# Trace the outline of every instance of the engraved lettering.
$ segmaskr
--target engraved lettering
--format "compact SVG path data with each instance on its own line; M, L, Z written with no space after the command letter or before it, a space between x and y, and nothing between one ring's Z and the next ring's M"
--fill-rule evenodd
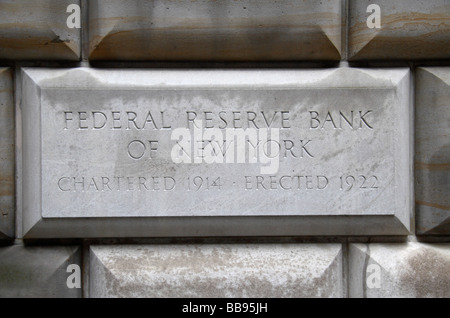
M114 130L121 129L120 116L121 118L119 111L113 111L112 114L112 123L113 121L112 128Z
M151 112L149 111L148 111L145 122L142 129L145 129L146 125L150 123L153 125L153 129L158 129L158 128L155 122Z
M289 122L290 116L290 112L288 111L281 111L281 127L285 129L291 128L291 126Z
M365 112L367 113L362 114L362 111L359 111L361 121L360 119L360 128L363 128L363 122L368 128L373 129L373 127L368 123L364 117L370 113L373 112L369 110L369 111Z
M79 116L79 130L83 130L88 129L88 126L84 126L85 123L84 123L87 119L87 113L85 112L78 112Z
M65 126L64 130L68 130L69 129L68 126L68 121L72 121L74 119L71 117L68 117L69 113L72 116L73 112L69 111L64 111L65 122Z
M314 156L310 153L306 147L311 141L312 143L312 140L305 141L307 142L305 144L303 140L300 140L301 144L301 156L299 157L303 158L304 156L304 151L310 158L314 158Z
M136 123L136 120L137 116L136 112L127 111L128 123L127 130L131 130L130 126L131 122L138 131L139 129L139 128Z
M93 128L94 130L98 130L103 128L106 126L107 118L106 114L102 113L104 112L95 111L93 113L92 111L93 119Z
M134 140L129 143L127 148L129 157L136 160L140 159L144 156L146 149L146 148L145 144L141 141L137 140Z
M252 123L255 128L258 129L259 129L259 128L255 122L255 120L257 116L256 112L250 111L247 112L248 125L250 128L250 123Z

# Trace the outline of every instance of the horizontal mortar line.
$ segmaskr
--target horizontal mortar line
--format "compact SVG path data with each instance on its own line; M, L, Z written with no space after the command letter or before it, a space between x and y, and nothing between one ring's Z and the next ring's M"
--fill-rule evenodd
M259 86L249 87L244 86L240 87L236 86L223 86L219 87L201 86L196 87L190 86L172 86L168 87L162 86L157 87L150 84L148 87L129 87L112 85L103 87L92 87L94 88L86 87L39 87L43 90L70 90L77 91L81 90L96 91L104 91L110 89L121 89L131 91L159 91L163 90L167 91L174 90L208 90L215 91L213 90L221 91L225 89L228 90L267 90L304 90L312 89L317 90L339 90L343 89L350 90L394 90L396 86L376 87L323 87L287 86L283 87L269 86Z

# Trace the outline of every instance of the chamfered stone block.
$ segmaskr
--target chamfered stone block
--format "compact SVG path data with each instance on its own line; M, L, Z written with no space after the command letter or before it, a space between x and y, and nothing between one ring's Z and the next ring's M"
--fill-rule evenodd
M81 254L79 248L70 246L60 247L29 247L21 245L14 245L7 247L0 247L0 297L5 298L14 298L18 297L35 298L72 298L81 297L81 288L69 288L67 282L69 280L70 285L77 282L75 276L71 277L71 275L79 275L69 265L77 265L80 270L81 263Z
M213 1L205 0L196 1L146 0L100 0L89 2L90 50L89 59L94 60L173 60L226 61L281 61L304 60L340 60L341 54L342 0L304 1L289 0L283 1L261 0L257 1L251 0L236 1L232 0Z
M448 298L450 294L450 249L449 244L423 244L410 242L399 244L350 244L349 251L349 297L386 298L411 297L415 298L436 297Z
M0 239L9 238L14 238L15 197L15 175L14 171L15 167L14 160L14 111L13 96L12 71L7 68L0 68Z
M418 234L450 234L450 101L450 67L431 67L429 68L418 68L416 72L415 149L415 189L416 211L416 229Z
M410 78L408 69L379 70L351 69L256 71L252 70L192 71L63 69L58 70L25 68L22 73L22 101L21 105L23 177L22 181L23 231L25 238L74 237L236 236L279 235L404 235L409 233L412 210L412 186L411 111L409 97Z
M155 297L159 298L172 297L188 298L195 297L316 297L343 297L344 292L342 256L341 244L259 244L239 245L229 244L227 245L165 245L91 246L90 255L90 297Z
M395 60L446 59L450 58L450 2L446 0L414 0L402 1L380 0L376 1L362 0L349 0L349 60ZM380 28L368 28L367 19L372 22L373 9L368 12L368 6L375 3L380 7L381 20Z
M80 5L80 0L2 0L0 3L0 59L13 60L70 60L75 61L80 59L81 37L80 29L68 27L67 20L72 21L71 14L74 12L67 9L70 4Z

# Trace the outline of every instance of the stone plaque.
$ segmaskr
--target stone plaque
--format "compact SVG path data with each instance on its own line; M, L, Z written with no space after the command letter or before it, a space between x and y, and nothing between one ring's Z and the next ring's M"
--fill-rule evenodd
M418 234L450 234L450 141L449 137L450 127L450 67L430 67L428 68L418 68L416 72L415 151L415 189L416 211L416 229Z
M410 242L411 243L393 244L349 244L349 296L359 298L446 298L450 297L450 248L449 244L425 244Z
M2 0L0 3L0 59L13 60L66 60L75 61L80 59L81 47L81 41L80 30L75 23L81 19L80 0Z
M278 70L274 71L182 71L65 69L55 70L26 68L22 74L23 212L25 237L108 237L304 235L403 235L409 233L412 195L411 176L411 113L409 97L410 78L408 69L384 70L340 69L301 71Z
M14 152L14 115L12 73L10 69L6 68L0 68L0 239L9 238L14 238L15 199L15 195Z
M446 0L415 0L401 1L383 0L373 1L349 0L349 60L365 60L369 59L382 60L394 60L443 59L450 59L450 2Z
M100 0L89 2L90 60L170 61L181 61L285 61L308 60L341 60L342 14L343 0L305 0L301 1L293 0L274 1L270 0L223 0L219 1L209 0L201 0L197 1L185 0L174 1L170 0Z
M91 246L90 250L89 289L91 298L116 297L199 298L248 298L268 298L329 297L336 298L345 296L343 273L342 249L340 244L230 244L226 245L161 245Z

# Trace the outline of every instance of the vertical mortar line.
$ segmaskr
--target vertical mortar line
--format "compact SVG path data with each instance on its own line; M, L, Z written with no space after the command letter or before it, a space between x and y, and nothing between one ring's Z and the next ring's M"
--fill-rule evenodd
M90 266L90 259L89 255L90 249L90 243L85 240L83 240L82 245L81 265L82 271L82 298L90 298L89 289L89 280L90 274L89 276Z
M341 60L346 61L348 61L348 40L349 18L349 0L342 0L342 16L341 21L342 25L341 30L341 45L342 55Z
M367 271L368 263L370 259L370 245L371 241L369 237L367 244L366 242L366 247L367 247L363 269L363 279L362 283L363 291L363 298L367 298Z
M416 93L416 66L414 62L409 64L411 76L410 77L410 95L409 93L411 111L410 112L410 148L410 157L412 162L410 163L411 183L411 188L410 190L411 196L410 203L411 201L410 214L410 235L416 235L416 231L415 194L415 140L416 142L415 133L415 127Z
M89 51L89 19L88 0L80 0L81 14L81 29L80 33L81 41L81 60L82 62L86 62L88 61Z
M15 200L14 209L15 215L14 219L15 239L21 239L23 234L22 227L22 140L20 140L22 134L17 131L22 128L21 113L21 87L21 74L20 76L21 67L15 62L12 67L13 79L13 86L14 92L13 96L14 118L14 163L15 179L14 177L15 185Z
M343 284L343 297L345 298L349 298L349 248L348 237L346 237L344 242L342 242L342 256L343 266L342 270Z

